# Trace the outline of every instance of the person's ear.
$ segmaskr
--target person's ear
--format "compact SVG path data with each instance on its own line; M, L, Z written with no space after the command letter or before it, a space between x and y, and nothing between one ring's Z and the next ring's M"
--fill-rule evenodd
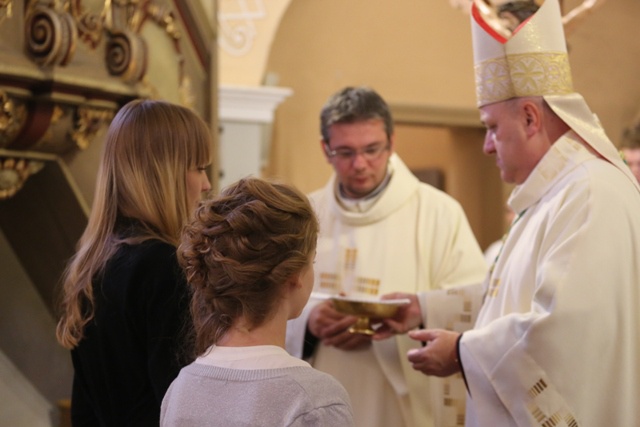
M301 288L302 286L301 274L297 273L295 273L288 278L286 282L288 287L290 290L294 290L297 288Z
M321 149L328 163L331 163L331 158L329 155L329 145L328 141L327 141L322 138L320 138L320 141Z
M393 154L395 145L395 134L392 133L389 138L389 154Z
M542 113L541 109L535 102L531 101L525 101L522 106L524 117L525 123L525 127L527 136L532 136L538 132L539 132L542 126Z

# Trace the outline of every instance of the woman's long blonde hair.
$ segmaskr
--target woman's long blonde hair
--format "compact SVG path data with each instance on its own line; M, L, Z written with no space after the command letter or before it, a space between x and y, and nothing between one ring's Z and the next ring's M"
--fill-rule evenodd
M158 239L177 246L181 228L187 220L192 209L188 202L186 186L186 176L189 169L206 166L210 163L211 149L211 135L207 124L189 109L162 101L135 100L122 107L115 116L107 133L97 180L93 205L87 226L77 245L77 252L70 261L64 274L60 308L61 314L56 333L58 341L65 347L71 349L77 346L83 337L85 325L92 319L94 312L92 280L99 273L121 244L135 244L151 238ZM133 236L118 236L116 232L116 219L124 217L136 219L142 225L140 234Z

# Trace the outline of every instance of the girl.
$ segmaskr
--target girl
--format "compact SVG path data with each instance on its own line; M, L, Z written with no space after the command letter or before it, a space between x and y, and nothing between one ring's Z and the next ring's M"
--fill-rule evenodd
M197 360L182 370L169 389L162 405L161 426L168 426L315 426L353 426L349 399L345 390L335 379L314 369L307 363L290 355L284 350L287 320L299 316L313 289L313 264L318 228L317 220L306 197L292 187L248 177L229 187L217 198L204 203L197 209L194 221L185 228L178 254L192 292L191 311L195 327Z

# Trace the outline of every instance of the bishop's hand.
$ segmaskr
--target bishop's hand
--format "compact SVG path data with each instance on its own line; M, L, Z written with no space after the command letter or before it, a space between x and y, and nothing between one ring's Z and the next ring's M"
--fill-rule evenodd
M407 357L413 368L427 375L442 377L450 376L460 371L460 365L457 356L457 341L461 333L437 329L430 330L418 330L409 332L409 337L417 341L426 342L426 346L416 349L409 350Z

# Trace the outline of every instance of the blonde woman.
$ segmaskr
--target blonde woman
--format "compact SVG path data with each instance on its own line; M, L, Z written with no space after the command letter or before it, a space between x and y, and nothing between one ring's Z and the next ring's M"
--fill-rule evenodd
M74 372L71 413L73 426L158 426L160 405L166 390L187 360L181 360L178 349L184 348L183 335L188 329L188 289L176 259L176 249L181 229L195 208L202 193L211 189L205 170L210 161L210 134L207 125L193 112L183 107L159 101L135 100L121 108L111 124L107 134L95 191L95 198L87 226L78 244L78 251L70 261L64 276L60 319L57 328L57 338L62 345L71 350Z
M292 187L249 177L230 186L216 199L204 202L197 210L193 222L186 227L178 253L179 261L184 268L192 294L191 311L195 327L197 360L184 368L168 390L162 405L161 425L169 427L180 426L349 426L353 425L350 403L345 389L333 377L314 369L307 363L288 354L284 349L287 320L298 316L307 302L313 286L313 267L318 228L318 222L306 197Z

